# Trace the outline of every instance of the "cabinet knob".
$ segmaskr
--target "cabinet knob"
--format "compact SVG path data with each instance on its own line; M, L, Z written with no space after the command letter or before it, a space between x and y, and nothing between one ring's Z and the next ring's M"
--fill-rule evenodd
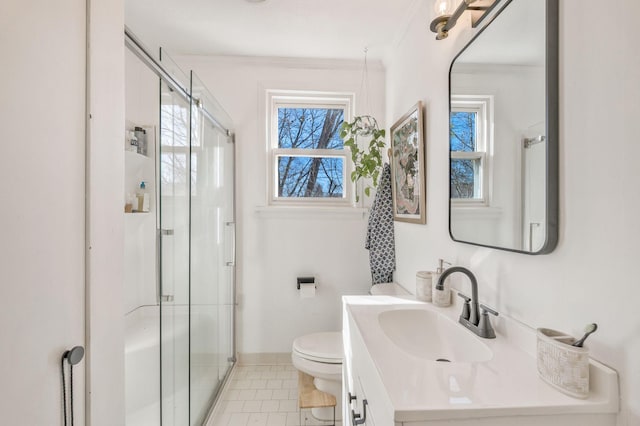
M357 400L357 396L353 395L349 392L348 393L348 402L350 403L355 400Z

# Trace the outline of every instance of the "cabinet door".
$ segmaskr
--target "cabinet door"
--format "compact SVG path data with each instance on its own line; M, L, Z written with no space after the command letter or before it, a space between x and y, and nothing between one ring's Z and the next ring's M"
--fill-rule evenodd
M355 413L360 415L360 419L365 421L359 425L368 426L374 426L375 422L374 418L373 411L366 393L365 389L363 388L360 376L356 376L355 380L357 392L358 400L353 402L356 404Z
M347 363L343 363L343 395L344 399L343 410L343 418L346 426L354 426L359 425L370 426L374 424L371 416L369 415L370 411L367 405L366 416L363 407L366 396L363 390L360 379L356 372L347 368ZM357 423L356 420L365 420L364 423Z
M348 349L344 351L349 354L349 359L347 363L351 377L351 385L358 400L353 402L355 412L361 415L366 420L365 425L370 426L377 423L381 425L394 425L393 414L393 407L387 395L383 384L373 361L370 357L361 336L353 319L348 314ZM366 417L364 417L364 411L362 403L365 399L367 400ZM351 419L351 411L349 411L349 419Z

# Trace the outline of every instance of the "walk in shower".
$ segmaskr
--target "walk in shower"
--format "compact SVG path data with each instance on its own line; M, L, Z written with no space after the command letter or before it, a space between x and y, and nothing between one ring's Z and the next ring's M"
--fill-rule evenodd
M231 121L194 72L184 74L163 51L155 60L133 35L126 31L127 137L125 144L125 202L134 206L125 215L125 309L126 339L125 348L126 426L158 425L167 426L202 425L234 363L234 285L235 275L234 144ZM149 199L148 212L136 202L141 191L146 191ZM138 148L146 137L146 151Z

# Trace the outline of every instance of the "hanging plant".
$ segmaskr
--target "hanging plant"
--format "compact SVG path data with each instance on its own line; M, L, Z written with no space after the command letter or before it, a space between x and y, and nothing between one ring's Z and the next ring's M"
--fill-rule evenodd
M361 179L371 179L372 186L368 185L363 189L366 196L370 196L372 187L377 187L379 177L383 167L382 156L382 151L385 146L384 138L386 133L384 129L379 129L375 118L368 116L357 116L350 122L343 122L340 134L345 146L349 147L354 167L350 177L354 183ZM369 144L367 149L361 149L358 145L358 137L366 137L370 138ZM359 197L356 193L356 201L359 201Z

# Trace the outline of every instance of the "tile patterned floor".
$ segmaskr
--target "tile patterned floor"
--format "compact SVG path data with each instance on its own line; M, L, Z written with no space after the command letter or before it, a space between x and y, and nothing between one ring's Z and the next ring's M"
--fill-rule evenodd
M297 404L298 392L298 371L290 364L280 364L278 365L252 365L236 366L232 373L228 385L221 396L215 411L215 416L206 426L301 426L300 415ZM321 425L326 424L312 418L309 410L302 410L302 426Z

